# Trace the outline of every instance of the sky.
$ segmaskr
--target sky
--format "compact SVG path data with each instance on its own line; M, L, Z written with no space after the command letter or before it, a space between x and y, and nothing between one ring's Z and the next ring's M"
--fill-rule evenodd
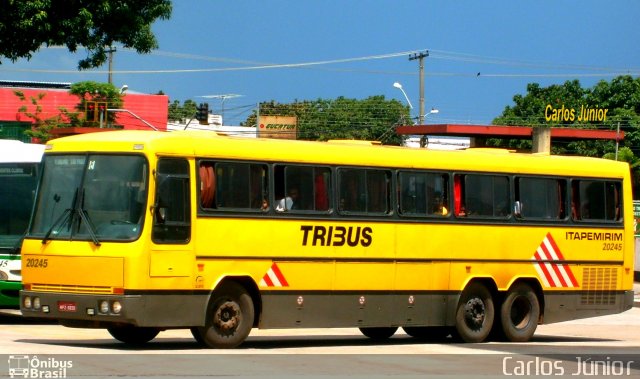
M207 102L215 113L224 113L226 125L236 125L245 120L259 102L274 100L283 103L299 100L333 99L341 96L358 99L380 95L406 103L403 93L392 84L400 82L413 106L412 116L418 116L419 90L418 60L409 60L411 54L429 51L425 61L425 108L440 111L427 116L426 123L488 124L513 102L513 95L526 93L527 83L536 82L545 87L577 78L585 88L621 74L640 75L640 1L577 1L531 1L323 0L174 0L171 19L156 21L152 26L160 48L144 56L116 45L113 80L117 87L127 84L130 91L145 93L164 92L171 100ZM67 82L107 80L107 65L91 71L77 71L77 62L86 56L81 48L75 55L63 48L42 47L30 60L1 61L0 80ZM208 98L216 95L241 95L236 97Z

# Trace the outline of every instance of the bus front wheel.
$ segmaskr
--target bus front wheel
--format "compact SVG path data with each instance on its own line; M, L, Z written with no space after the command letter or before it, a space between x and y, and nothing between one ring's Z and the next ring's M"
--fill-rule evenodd
M363 335L369 338L376 340L382 340L387 339L394 335L398 328L396 327L361 327L359 329Z
M233 348L241 344L248 336L252 328L254 320L254 306L251 297L243 287L237 283L233 282L225 282L217 289L212 296L208 310L204 327L198 327L193 330L194 336L197 334L196 340L211 348Z
M156 328L128 326L122 327L112 327L107 329L108 333L117 340L127 344L136 345L140 345L148 342L155 338L159 334L160 330Z
M540 314L540 306L536 295L531 286L525 283L517 283L508 292L501 306L500 313L500 321L504 335L510 342L525 342L529 340L535 332Z
M458 335L464 342L477 343L484 341L491 331L495 315L494 305L491 293L484 285L478 282L472 282L463 291L456 310L456 330Z

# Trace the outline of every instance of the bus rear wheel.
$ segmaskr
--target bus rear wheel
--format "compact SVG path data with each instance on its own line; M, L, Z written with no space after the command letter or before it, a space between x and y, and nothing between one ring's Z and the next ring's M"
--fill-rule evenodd
M234 282L225 282L214 293L211 299L206 318L205 327L198 327L193 330L194 336L197 334L196 340L200 343L212 348L233 348L241 344L248 336L252 328L254 320L254 306L251 297L242 286Z
M463 291L456 310L456 330L457 334L463 341L471 343L478 343L484 341L491 331L495 316L495 310L492 296L489 290L482 284L478 282L472 282Z
M394 335L398 328L396 327L361 327L359 329L363 335L369 338L376 340L382 340L387 339Z
M500 323L505 337L512 342L525 342L529 340L535 332L540 314L540 307L537 296L531 286L525 283L516 283L508 292L501 306L500 315Z
M139 345L144 344L152 340L159 334L160 330L156 328L128 326L122 327L112 327L107 329L108 333L117 340L127 344L135 345Z

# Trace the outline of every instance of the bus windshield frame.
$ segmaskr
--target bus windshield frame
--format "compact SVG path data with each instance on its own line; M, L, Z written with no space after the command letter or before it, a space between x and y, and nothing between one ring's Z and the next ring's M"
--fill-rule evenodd
M128 242L137 240L140 236L144 221L149 182L149 163L142 154L123 154L85 153L83 154L46 154L43 160L43 167L32 221L28 233L29 237L42 238L43 243L54 239L92 241L96 245L100 245L101 241Z

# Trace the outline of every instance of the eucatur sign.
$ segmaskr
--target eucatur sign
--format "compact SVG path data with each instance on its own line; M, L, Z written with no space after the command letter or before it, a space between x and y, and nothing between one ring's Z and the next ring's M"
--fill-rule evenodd
M297 117L293 116L260 116L257 129L258 138L268 138L291 139L296 139L297 133Z

